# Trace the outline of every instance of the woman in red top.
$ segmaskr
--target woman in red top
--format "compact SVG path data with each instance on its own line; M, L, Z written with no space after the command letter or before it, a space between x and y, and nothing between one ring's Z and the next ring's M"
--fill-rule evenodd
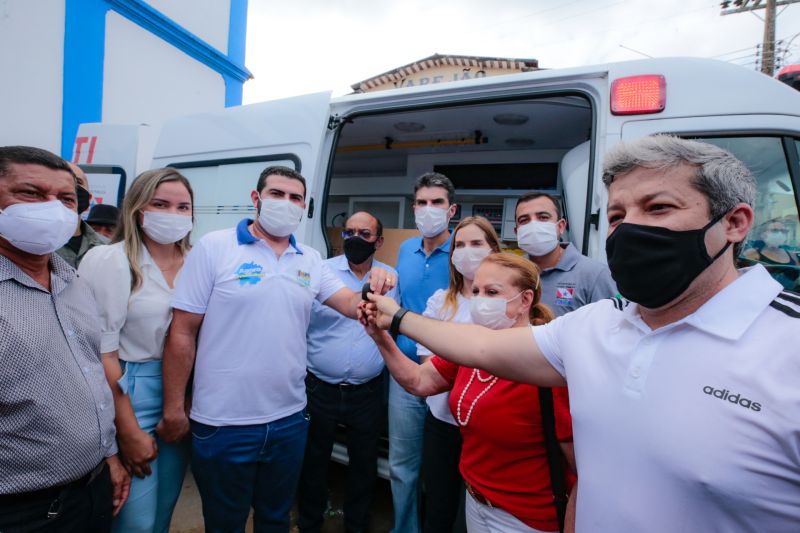
M550 481L537 387L497 378L481 370L457 366L435 356L419 366L403 355L386 332L368 324L367 329L377 344L392 375L407 391L419 396L426 396L450 390L450 407L462 432L463 442L460 469L467 485L467 526L469 532L526 531L555 532L559 529ZM553 319L553 312L540 302L541 290L537 267L527 260L512 254L491 254L484 259L474 278L469 311L474 322L495 329L543 324ZM553 389L557 435L569 465L574 472L571 426L566 388Z

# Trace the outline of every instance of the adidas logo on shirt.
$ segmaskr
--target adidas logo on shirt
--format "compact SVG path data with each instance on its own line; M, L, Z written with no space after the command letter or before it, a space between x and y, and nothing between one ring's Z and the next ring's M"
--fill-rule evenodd
M733 394L727 389L716 389L710 386L705 386L702 391L708 395L735 404L737 404L743 407L757 412L761 411L761 404L757 402L754 402L747 398L743 397L739 394Z

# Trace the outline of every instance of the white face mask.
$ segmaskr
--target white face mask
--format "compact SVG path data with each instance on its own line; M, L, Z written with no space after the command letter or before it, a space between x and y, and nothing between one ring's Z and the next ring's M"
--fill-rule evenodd
M77 213L69 209L59 200L33 203L17 203L0 210L0 235L15 247L28 253L36 255L44 255L49 254L65 245L74 234L79 220Z
M506 313L507 304L520 296L522 291L508 301L501 298L493 298L482 296L473 296L470 300L470 314L473 323L492 329L506 329L512 326L516 321L516 319L508 317Z
M304 212L303 208L288 200L283 200L268 198L261 200L261 206L258 218L259 223L266 232L275 237L284 237L288 236L296 230L300 223Z
M518 246L532 256L536 257L543 256L553 251L558 244L559 238L556 223L537 221L533 220L524 225L519 227L517 234Z
M166 213L151 211L143 211L144 216L142 228L146 235L159 244L170 244L178 242L186 236L192 229L193 224L191 216L170 213Z
M764 237L764 240L767 246L776 248L784 245L787 241L787 236L785 233L774 231L767 231Z
M474 279L475 274L482 260L491 252L491 248L477 247L463 247L454 250L452 256L452 262L456 270L463 275L466 279L470 280Z
M446 230L449 221L447 208L442 208L430 206L424 206L415 208L415 222L418 229L425 238L432 238Z

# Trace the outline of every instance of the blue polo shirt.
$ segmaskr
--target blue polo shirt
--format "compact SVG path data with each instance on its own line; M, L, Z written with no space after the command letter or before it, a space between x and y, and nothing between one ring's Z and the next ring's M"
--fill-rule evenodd
M447 241L432 251L428 257L423 249L423 237L413 237L403 242L400 246L396 268L399 278L399 293L401 305L414 313L422 314L426 308L427 300L439 289L447 288L449 281L449 255L452 233ZM396 343L406 356L415 361L419 361L416 342L400 334Z

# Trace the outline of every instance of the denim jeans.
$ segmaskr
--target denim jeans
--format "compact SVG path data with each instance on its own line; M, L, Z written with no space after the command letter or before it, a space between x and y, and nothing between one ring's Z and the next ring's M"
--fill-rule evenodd
M369 524L369 508L372 501L377 475L378 441L383 413L383 375L361 385L343 387L326 383L309 373L306 379L306 386L310 419L308 439L298 491L298 525L301 533L319 533L323 524L328 497L327 475L337 424L344 424L349 461L347 473L344 504L344 524L346 533L365 532Z
M395 519L393 533L420 533L419 509L419 478L423 445L423 429L427 406L424 399L414 396L407 392L392 378L390 382L389 395L389 464L392 495Z
M301 411L270 423L238 426L212 426L192 421L192 469L201 497L206 531L210 533L243 532L250 508L254 509L254 533L289 532L289 511L294 499L298 479L300 474L308 427L308 417Z
M155 434L155 428L162 416L162 384L161 361L150 361L141 363L126 362L123 376L119 381L120 386L129 397L140 428L155 437L158 449L158 455L150 464L152 474L142 479L133 476L131 484L129 497L118 516L113 520L113 532L118 533L168 533L173 511L179 497L189 459L189 442L172 444L163 441Z

